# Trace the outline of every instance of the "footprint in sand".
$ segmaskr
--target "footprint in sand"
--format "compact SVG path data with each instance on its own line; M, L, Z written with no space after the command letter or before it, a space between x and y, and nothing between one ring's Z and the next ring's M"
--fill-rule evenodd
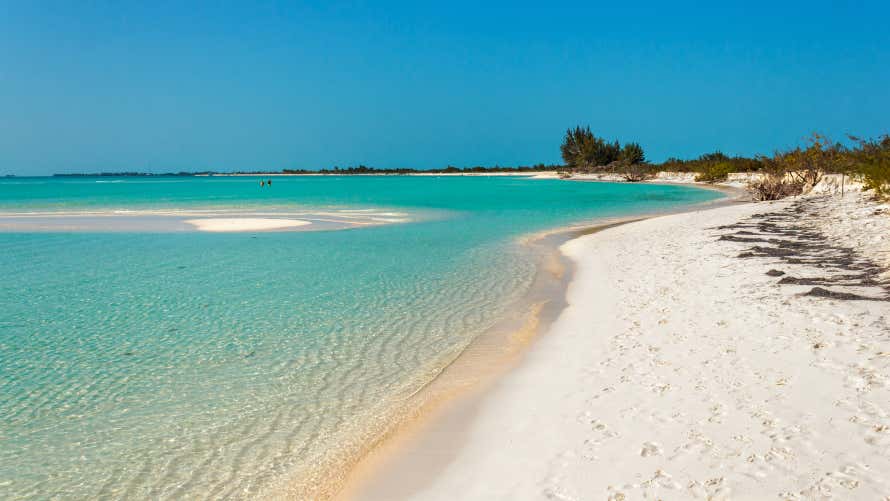
M643 457L658 456L662 455L662 449L658 443L652 442L645 442L642 447L640 454Z

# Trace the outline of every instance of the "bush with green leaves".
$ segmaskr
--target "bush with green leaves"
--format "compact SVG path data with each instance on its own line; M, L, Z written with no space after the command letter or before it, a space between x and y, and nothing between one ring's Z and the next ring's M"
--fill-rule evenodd
M725 161L718 161L718 162L703 164L700 171L695 177L695 181L712 183L727 180L729 174L736 171L734 166L731 162Z
M697 158L688 160L670 158L657 166L658 170L673 172L692 172L697 173L696 180L707 182L718 182L726 179L728 173L737 172L753 172L758 171L763 167L759 158L735 157L730 157L719 151L703 154Z
M718 151L701 155L697 158L688 160L670 158L660 164L647 164L641 145L634 142L627 143L622 147L618 141L609 142L594 135L589 127L578 127L567 130L561 149L562 156L568 171L608 172L620 175L629 181L640 181L653 177L659 170L673 172L695 172L697 181L717 182L726 180L731 172L761 172L762 176L750 186L760 200L771 200L800 194L815 186L826 173L839 173L856 177L862 180L866 189L874 192L877 197L890 198L890 136L885 135L875 139L861 139L850 136L853 146L832 142L827 137L817 133L812 134L805 145L777 152L769 157L759 156L752 158L738 156L730 157Z
M638 142L629 142L624 145L619 155L619 160L628 165L645 164L645 155L643 149Z
M860 176L866 189L873 190L876 196L880 198L890 197L890 136L885 135L877 139L864 140L852 137L858 143L858 147L851 154L853 161L852 172Z

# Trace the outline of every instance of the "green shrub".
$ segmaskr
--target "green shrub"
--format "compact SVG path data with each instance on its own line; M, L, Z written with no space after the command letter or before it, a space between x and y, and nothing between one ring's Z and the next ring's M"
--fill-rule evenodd
M733 164L727 161L719 161L717 162L704 164L700 166L701 169L695 179L695 181L712 183L726 180L729 174L735 171L735 168Z
M697 159L683 160L672 157L657 166L657 170L672 172L694 172L699 174L696 180L711 182L719 181L727 178L719 171L736 172L751 172L760 170L763 166L760 158L749 158L737 156L730 157L718 151L701 155Z
M874 191L876 196L880 198L890 197L890 136L885 135L879 140L861 140L853 138L859 142L859 147L852 152L853 161L851 170L856 174L860 175L866 188Z
M866 189L874 190L876 196L883 198L890 197L890 162L885 158L883 163L878 163L862 165L859 170L863 177L864 184Z
M638 143L631 142L625 144L619 155L620 161L630 165L641 164L645 163L645 157L643 149Z

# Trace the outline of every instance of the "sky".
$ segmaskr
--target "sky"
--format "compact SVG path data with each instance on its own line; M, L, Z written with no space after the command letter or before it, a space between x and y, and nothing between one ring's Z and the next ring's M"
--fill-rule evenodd
M848 134L876 136L890 132L890 2L590 2L242 2L0 2L0 174L43 175L62 172L247 170L365 165L386 168L560 163L559 146L566 128L581 124L605 138L640 142L650 161L693 157L708 151L750 155L797 144L815 130L839 139Z

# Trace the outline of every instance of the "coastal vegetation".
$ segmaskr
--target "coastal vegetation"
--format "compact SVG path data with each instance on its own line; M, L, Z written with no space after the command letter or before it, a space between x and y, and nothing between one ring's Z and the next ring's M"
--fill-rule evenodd
M555 165L546 165L541 163L529 166L495 166L491 167L477 166L460 168L450 165L444 168L423 170L411 168L397 168L391 169L370 167L363 165L341 168L337 166L330 169L311 170L301 169L284 169L280 172L287 174L315 174L338 175L369 175L378 174L401 175L427 173L450 174L473 173L511 173L534 172L558 170L561 166Z
M735 172L751 172L761 170L763 166L762 160L758 158L750 158L739 156L730 157L719 151L704 154L694 159L686 160L671 158L656 166L659 171L680 172L696 172L696 181L715 182L726 180L729 174Z
M880 197L890 197L890 136L885 135L878 139L867 139L851 138L857 142L858 147L852 154L854 171L861 175L866 188L873 190Z
M575 172L594 173L617 173L629 181L641 181L655 174L646 162L643 148L639 143L629 142L622 147L618 140L608 141L593 134L589 127L578 126L573 129L567 129L560 151L567 170Z
M861 181L867 190L871 190L879 198L887 196L890 192L890 137L885 135L877 139L862 139L850 136L850 145L832 141L822 134L814 133L808 140L806 145L778 152L769 157L758 157L763 175L751 187L760 200L770 200L803 193L818 184L826 174L840 174L842 178L842 185L848 176Z
M444 168L432 169L397 168L378 168L361 165L342 168L337 166L315 170L305 169L290 169L225 172L213 171L162 173L130 172L72 173L56 173L52 177L145 177L158 176L162 177L177 176L191 176L200 175L205 176L234 174L245 175L264 175L277 174L300 175L398 175L423 174L504 173L525 173L560 170L563 166L539 163L534 165L526 166L496 166L490 167L482 166L462 167L448 166Z
M812 134L803 145L778 151L771 155L743 156L729 156L719 151L704 154L692 159L670 158L660 163L650 163L646 161L643 149L637 142L629 142L621 146L618 140L609 141L592 133L589 127L576 126L567 130L560 148L565 165L561 169L565 177L577 174L613 174L630 181L641 181L653 177L659 172L695 173L695 181L712 183L726 181L732 173L758 173L749 186L759 200L772 200L801 194L819 183L825 174L841 174L842 181L849 177L859 180L878 197L890 197L890 136L885 135L875 139L863 139L849 135L846 143L836 142L819 133Z

